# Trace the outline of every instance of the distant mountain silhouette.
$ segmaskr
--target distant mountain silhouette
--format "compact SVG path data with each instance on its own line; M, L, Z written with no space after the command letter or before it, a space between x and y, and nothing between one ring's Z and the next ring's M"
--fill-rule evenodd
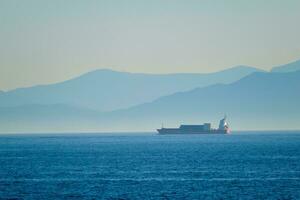
M111 115L112 121L121 121L120 116L127 119L133 119L125 123L133 125L129 128L134 128L136 120L138 126L150 128L163 122L172 126L178 125L183 122L188 123L197 123L209 121L215 122L227 112L234 129L299 129L300 109L299 103L300 101L300 71L288 73L254 73L232 84L219 84L186 92L177 93L169 96L163 97L151 103L141 105L125 110L115 112Z
M211 121L215 122L226 113L236 129L276 129L280 128L289 129L299 129L300 109L299 103L300 101L300 71L289 73L254 73L232 84L219 84L186 92L182 92L160 98L158 100L127 109L113 112L106 114L107 126L110 122L114 122L114 126L119 127L125 127L129 129L134 129L138 127L146 127L149 129L154 126L158 126L163 122L168 125L175 126L181 123L198 123L207 121Z
M43 106L30 108L22 106L18 108L4 108L0 109L0 132L19 130L38 131L42 130L57 131L118 131L141 130L153 130L160 127L162 122L167 126L177 126L181 123L199 124L205 122L214 122L215 128L218 120L226 113L231 126L233 130L240 129L299 129L300 109L300 71L286 73L268 73L256 72L230 84L217 84L184 92L180 92L162 97L152 102L143 104L126 109L109 112L99 112L62 105Z
M271 72L281 72L279 73L286 72L291 72L300 70L300 60L299 60L283 65L272 68Z
M230 83L259 70L251 67L244 66L241 66L214 73L204 74L166 74L162 75L156 74L147 74L119 72L108 70L99 70L93 71L76 78L63 82L55 84L38 86L26 88L22 88L2 93L0 93L0 107L10 107L35 104L45 105L52 104L63 104L75 107L80 107L103 111L109 111L129 107L143 103L152 101L162 96L172 94L181 91L187 91L199 87L204 87L212 84L221 83Z
M100 122L95 119L99 119L99 112L81 108L79 108L61 104L49 105L41 105L35 104L33 105L25 105L13 107L0 107L0 132L6 132L4 133L13 132L38 132L67 131L73 130L76 131L88 131L90 126L92 129L96 125L88 123L94 121L100 124ZM82 124L85 124L84 129L80 129L83 127Z

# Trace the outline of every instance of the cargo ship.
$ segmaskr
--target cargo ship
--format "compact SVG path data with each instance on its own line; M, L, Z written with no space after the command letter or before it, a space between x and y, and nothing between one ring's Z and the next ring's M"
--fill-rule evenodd
M226 120L226 114L223 119L220 120L218 129L214 129L211 127L211 123L205 123L201 125L182 125L178 128L165 128L163 127L157 130L159 134L226 134L230 133L230 130L228 124Z

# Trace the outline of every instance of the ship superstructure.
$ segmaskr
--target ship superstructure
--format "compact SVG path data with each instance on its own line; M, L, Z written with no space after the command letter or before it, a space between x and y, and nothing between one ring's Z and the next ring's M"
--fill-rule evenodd
M158 133L161 134L227 134L230 132L228 124L226 120L226 114L223 119L220 120L218 129L214 129L211 127L211 123L205 123L201 125L182 125L178 128L166 128L162 127L161 129L157 129Z

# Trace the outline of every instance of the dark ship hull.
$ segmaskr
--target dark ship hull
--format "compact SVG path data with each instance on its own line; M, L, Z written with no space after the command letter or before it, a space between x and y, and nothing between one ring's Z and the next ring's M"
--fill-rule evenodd
M204 130L199 131L187 130L182 130L178 128L160 128L162 129L157 129L158 133L163 135L164 134L227 134L230 132L227 130L208 130L204 131Z

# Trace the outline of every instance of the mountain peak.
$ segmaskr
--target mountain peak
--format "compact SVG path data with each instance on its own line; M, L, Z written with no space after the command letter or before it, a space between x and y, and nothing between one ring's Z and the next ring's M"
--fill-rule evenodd
M86 74L99 73L122 73L124 72L116 71L111 69L105 68L101 68L103 69L98 69L87 72Z
M246 72L244 71L253 72L261 72L265 71L251 66L243 65L236 65L238 66L234 66L230 68L220 71L220 72L224 72L229 71L227 72L233 71L237 71L242 72L240 71Z
M235 66L231 68L228 69L235 70L233 69L237 70L237 69L241 70L245 70L260 71L264 71L264 70L256 68L256 67L245 65L239 65Z

